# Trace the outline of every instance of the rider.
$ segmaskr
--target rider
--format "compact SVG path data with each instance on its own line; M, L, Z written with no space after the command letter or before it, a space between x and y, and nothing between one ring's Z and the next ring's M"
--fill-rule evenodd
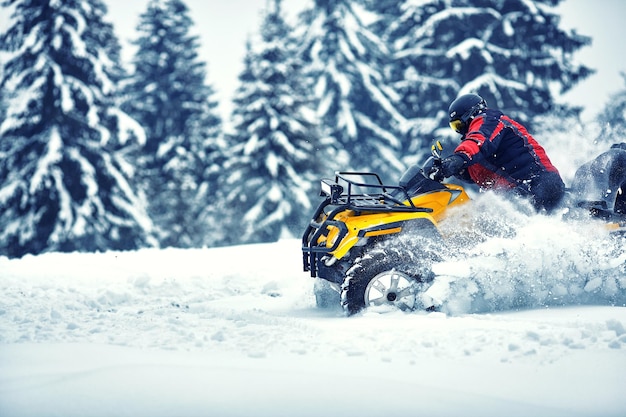
M454 176L472 181L483 189L504 190L511 190L517 194L528 197L536 210L550 211L557 207L564 195L565 187L557 169L551 163L545 151L523 126L498 110L488 108L485 100L477 94L466 94L460 96L449 105L449 123L452 129L462 135L460 143L452 155L442 159L439 176L447 177Z

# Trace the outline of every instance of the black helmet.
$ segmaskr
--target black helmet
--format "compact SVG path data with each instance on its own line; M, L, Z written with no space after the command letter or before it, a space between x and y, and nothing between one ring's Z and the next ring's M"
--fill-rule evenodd
M487 105L486 101L482 97L477 94L465 94L454 100L450 105L448 115L449 113L449 124L452 129L458 133L465 134L467 131L469 123L477 114L486 109Z

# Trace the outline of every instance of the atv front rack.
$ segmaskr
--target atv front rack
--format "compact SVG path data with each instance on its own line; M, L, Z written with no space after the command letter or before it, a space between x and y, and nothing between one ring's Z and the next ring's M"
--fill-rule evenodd
M320 203L304 233L302 239L303 263L304 271L310 271L312 277L317 277L317 265L316 261L318 257L336 250L349 231L344 221L336 220L337 215L347 210L351 210L358 214L365 213L400 212L418 212L431 213L433 209L415 206L405 188L383 184L378 174L369 172L336 172L334 181L327 179L321 180L321 190L320 195L326 197L324 201ZM327 236L330 231L330 227L338 228L338 234L333 243L329 246L325 242L318 244L322 236ZM374 182L364 182L355 180L353 177L370 179ZM389 228L389 225L383 225L381 229Z
M389 211L398 212L406 212L423 211L428 209L416 207L411 200L405 188L398 186L384 185L378 174L370 172L337 172L334 181L327 179L321 179L321 196L325 196L330 200L328 204L338 206L356 211L381 212ZM374 182L359 182L349 177L371 178Z

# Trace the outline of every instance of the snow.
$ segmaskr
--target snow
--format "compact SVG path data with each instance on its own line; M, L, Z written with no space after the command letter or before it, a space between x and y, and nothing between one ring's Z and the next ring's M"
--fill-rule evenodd
M623 416L626 412L626 307L600 303L519 309L495 309L482 313L368 311L348 318L338 309L316 309L312 289L313 280L301 268L300 240L290 239L275 243L207 249L146 249L137 251L75 254L52 253L15 259L0 258L0 414L4 417L53 415L74 416L248 416L393 415L570 416ZM545 246L558 244L567 249L577 243L553 238ZM559 229L543 217L540 224L548 233ZM541 248L539 240L520 233L518 238ZM616 265L626 259L616 256Z
M45 153L37 162L37 166L30 181L29 190L29 194L35 194L37 190L45 188L45 184L42 183L47 180L48 174L52 171L51 167L58 163L62 158L63 141L57 127L55 126L50 131L49 138L47 141Z

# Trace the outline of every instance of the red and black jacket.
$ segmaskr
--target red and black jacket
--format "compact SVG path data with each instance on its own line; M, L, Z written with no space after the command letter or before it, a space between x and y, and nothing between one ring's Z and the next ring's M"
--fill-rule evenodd
M455 153L465 156L468 161L467 174L475 183L484 188L511 188L519 186L528 181L540 176L546 172L552 172L558 175L558 171L550 161L545 151L524 127L498 110L489 109L478 115L471 121L467 133L462 137L460 145L455 149Z

